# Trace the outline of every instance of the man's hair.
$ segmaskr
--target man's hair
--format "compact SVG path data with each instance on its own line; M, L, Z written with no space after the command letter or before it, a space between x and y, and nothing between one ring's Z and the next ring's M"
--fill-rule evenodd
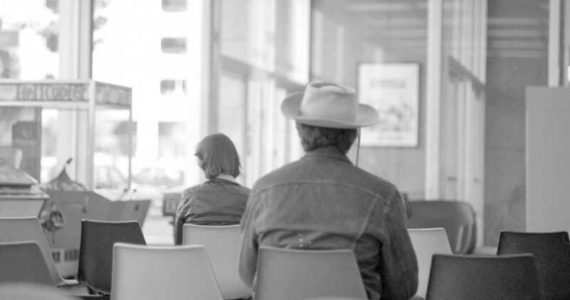
M302 146L305 151L310 151L324 147L335 147L343 153L346 154L353 143L357 135L357 129L345 129L320 127L304 124L297 122L296 125L301 141Z
M219 133L206 136L197 146L196 152L195 154L202 162L200 166L204 172L205 176L209 179L213 179L222 174L228 174L235 178L240 175L240 160L236 149L232 141L225 135L220 133Z

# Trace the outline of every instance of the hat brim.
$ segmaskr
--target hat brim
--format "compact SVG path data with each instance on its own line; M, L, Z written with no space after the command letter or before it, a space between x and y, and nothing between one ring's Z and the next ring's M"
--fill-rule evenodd
M352 122L348 122L331 119L325 117L313 116L305 116L300 114L300 107L304 94L301 92L297 92L289 95L282 101L281 110L285 117L292 119L300 123L320 127L348 129L370 126L376 123L378 119L378 113L372 106L365 104L358 104L356 116L355 120Z

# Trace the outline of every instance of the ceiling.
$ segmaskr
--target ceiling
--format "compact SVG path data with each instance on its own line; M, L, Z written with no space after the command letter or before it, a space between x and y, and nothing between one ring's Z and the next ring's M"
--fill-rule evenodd
M404 49L426 53L428 14L427 0L318 0L313 3L315 8L330 17L355 30L360 37L393 50ZM486 43L488 57L547 57L548 41L548 0L488 0L487 38ZM460 18L452 18L454 10L459 3L472 4L471 0L444 0L443 14L444 18L444 40L451 37L452 30L458 26L458 20L464 20L471 12L464 10L465 17Z

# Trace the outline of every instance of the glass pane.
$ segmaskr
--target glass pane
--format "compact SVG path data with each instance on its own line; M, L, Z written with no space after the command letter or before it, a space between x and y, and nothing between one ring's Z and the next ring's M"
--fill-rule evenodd
M243 1L221 0L221 26L220 45L222 55L268 71L274 71L302 84L308 80L308 63L310 2L306 0L249 0Z
M243 143L243 154L242 161L246 185L251 185L258 178L269 171L290 161L292 157L290 150L299 148L292 145L289 123L283 117L279 108L280 103L286 94L301 90L309 79L309 34L310 0L251 0L243 1L221 0L221 22L220 45L222 57L222 75L220 79L218 110L218 130L225 130L235 136L238 143Z
M134 127L128 123L130 113L126 110L107 110L99 109L96 113L95 144L94 163L94 187L99 190L105 189L110 190L124 190L128 188L129 164L128 159L132 149L130 137Z
M202 56L203 25L203 1L168 0L160 1L118 0L94 1L94 21L96 25L93 34L93 79L131 87L133 98L133 119L136 123L136 134L133 142L136 147L132 164L133 184L138 198L151 198L153 202L143 229L149 243L172 243L172 228L169 222L171 218L162 217L162 195L166 192L179 192L185 187L198 183L201 174L193 155L195 146L201 138L200 126L205 117L200 109L203 81L203 64L207 59ZM111 157L120 142L109 127L109 134L115 141L110 142L106 155ZM112 121L109 126L118 126Z
M245 120L246 108L245 104L246 90L244 79L232 74L223 73L220 79L220 93L219 98L220 100L217 120L218 122L218 131L227 135L233 142L238 152L242 165L246 165L246 124ZM242 168L242 176L247 174L247 168ZM244 176L238 178L243 181Z
M146 146L137 148L133 158L133 174L152 165L160 156L160 147L159 123L182 122L185 126L183 144L186 149L192 149L199 140L199 125L203 116L197 108L200 101L202 80L201 69L203 62L201 55L202 48L200 43L187 43L187 40L201 41L202 6L200 1L162 1L163 6L185 6L186 10L175 14L165 11L151 2L131 0L114 0L103 4L95 3L94 19L99 21L101 25L94 30L93 75L95 80L123 85L133 88L133 118L137 125L136 144ZM190 182L198 179L199 171L193 163L192 151L184 151L184 163L180 164L184 169L186 182ZM143 33L140 28L146 28Z
M249 8L251 4L251 0L238 1L226 0L221 0L221 16L220 45L222 54L235 59L246 62L249 62L249 49L248 45L249 39L249 25L247 20L250 20Z
M427 30L428 0L395 1L391 0L372 0L354 1L332 0L317 0L313 2L312 21L312 50L311 73L316 79L340 83L355 88L367 85L376 87L360 97L381 112L381 120L374 126L361 131L363 141L359 159L359 166L368 171L397 184L402 191L408 193L411 198L423 198L425 189L425 143L420 139L416 146L394 144L389 147L379 147L385 141L378 139L397 133L405 140L407 132L421 137L425 121L421 114L425 111L424 90L426 80L424 68L427 57ZM362 72L359 79L360 69L369 68L372 72ZM405 70L418 70L413 65L419 65L419 72L409 72ZM386 67L391 68L389 72L377 71ZM416 132L399 128L418 128ZM401 75L410 73L409 78ZM419 124L411 127L406 124Z
M290 0L286 1L278 0L276 3L277 7L276 20L275 44L276 54L276 71L297 82L303 83L308 80L309 56L309 41L310 5L309 1L301 0Z
M2 107L0 110L0 157L12 165L24 171L39 181L41 169L40 162L41 150L41 118L40 111L34 108L18 107Z
M76 149L69 144L70 137L76 134L63 120L70 111L60 111L53 109L47 109L23 107L0 107L0 158L12 165L24 171L43 184L57 177L65 166L69 178L84 185L87 183L78 180L75 171L75 163L79 158L72 152ZM74 161L69 164L65 164L70 158ZM80 117L86 117L86 114L81 114Z
M43 79L50 79L59 77L59 59L58 48L59 16L57 8L57 2L53 1L19 0L2 0L0 4L0 78Z

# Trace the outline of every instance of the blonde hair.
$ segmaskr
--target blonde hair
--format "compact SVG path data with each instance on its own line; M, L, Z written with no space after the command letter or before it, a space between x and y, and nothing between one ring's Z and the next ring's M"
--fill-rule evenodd
M195 154L201 161L200 166L204 172L205 176L209 179L214 179L221 174L228 174L235 178L240 175L240 160L236 149L232 141L225 135L220 133L216 133L207 136L198 143Z

